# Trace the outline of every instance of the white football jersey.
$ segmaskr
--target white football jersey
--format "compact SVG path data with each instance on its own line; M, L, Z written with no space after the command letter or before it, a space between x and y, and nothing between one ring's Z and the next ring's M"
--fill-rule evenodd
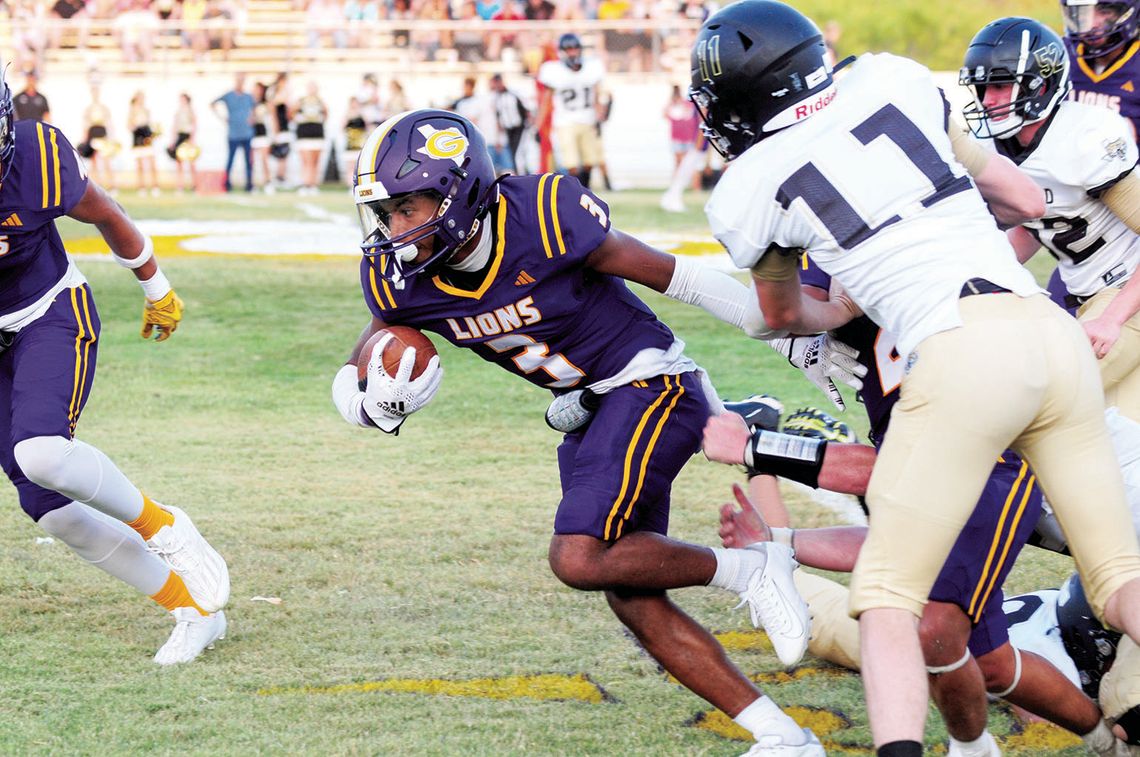
M1013 159L1046 192L1046 215L1024 226L1057 258L1062 280L1073 295L1090 296L1106 286L1126 282L1140 261L1140 238L1099 199L1103 193L1131 171L1137 163L1138 154L1128 121L1118 114L1104 108L1073 101L1062 101L1053 118L1024 150L1013 140L981 140L985 145Z
M1077 687L1082 686L1080 675L1076 665L1066 652L1059 627L1057 615L1057 606L1060 590L1050 589L1006 598L1001 607L1009 623L1009 636L1011 645L1023 651L1034 653L1044 658L1061 672Z
M823 270L840 281L872 321L898 336L898 351L905 356L927 336L961 326L957 302L965 281L980 277L1024 296L1042 291L1021 265L962 166L956 162L946 130L948 106L925 66L887 53L860 56L838 83L833 99L804 104L819 109L814 115L757 143L731 163L705 208L714 234L741 268L750 268L773 246L806 250Z
M538 82L553 90L553 123L554 127L572 124L593 125L597 124L597 115L595 107L597 87L605 76L605 72L601 62L594 58L583 58L580 70L574 71L560 60L547 61L542 64L538 73Z

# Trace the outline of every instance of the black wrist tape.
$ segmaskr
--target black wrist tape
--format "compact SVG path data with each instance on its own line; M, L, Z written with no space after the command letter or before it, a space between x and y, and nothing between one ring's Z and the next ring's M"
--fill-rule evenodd
M818 480L828 441L757 429L753 434L745 448L745 463L750 475L764 474L778 476L802 483L818 489Z

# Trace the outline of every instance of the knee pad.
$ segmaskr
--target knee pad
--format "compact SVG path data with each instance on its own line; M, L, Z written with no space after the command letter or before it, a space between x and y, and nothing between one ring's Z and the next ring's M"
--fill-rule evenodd
M55 491L61 491L67 483L68 455L72 441L59 436L42 436L23 440L15 445L13 453L17 463L27 478L38 486Z

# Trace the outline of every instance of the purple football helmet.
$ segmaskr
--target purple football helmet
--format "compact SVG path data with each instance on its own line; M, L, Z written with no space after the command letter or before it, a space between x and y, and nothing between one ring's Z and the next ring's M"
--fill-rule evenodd
M1081 47L1077 48L1080 58L1098 58L1115 51L1134 40L1140 29L1140 0L1119 0L1112 2L1104 2L1100 0L1061 0L1066 39Z
M481 221L497 197L495 171L483 136L470 121L450 111L424 109L396 114L376 128L365 142L358 159L354 180L354 196L363 232L362 252L380 259L379 274L394 285L425 270L432 273L477 234ZM437 206L429 221L393 237L389 220L396 200L415 194L427 194ZM414 262L418 254L416 244L434 236L432 253L426 260Z
M15 150L14 137L14 120L15 120L12 90L4 79L4 71L0 68L0 184L5 179L11 167Z

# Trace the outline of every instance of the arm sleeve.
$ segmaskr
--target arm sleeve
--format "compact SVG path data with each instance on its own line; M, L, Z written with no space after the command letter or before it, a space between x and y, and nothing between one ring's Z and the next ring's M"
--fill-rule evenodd
M1104 204L1134 232L1140 233L1140 178L1135 171L1130 171L1113 184L1101 197Z
M947 130L956 160L964 166L971 177L976 177L983 171L992 157L992 153L970 136L962 125L955 118L949 118Z
M745 285L730 276L683 256L676 256L673 276L664 294L673 299L700 307L718 319L744 331L750 337L763 339L775 336L779 333L769 329L760 310L755 289Z

